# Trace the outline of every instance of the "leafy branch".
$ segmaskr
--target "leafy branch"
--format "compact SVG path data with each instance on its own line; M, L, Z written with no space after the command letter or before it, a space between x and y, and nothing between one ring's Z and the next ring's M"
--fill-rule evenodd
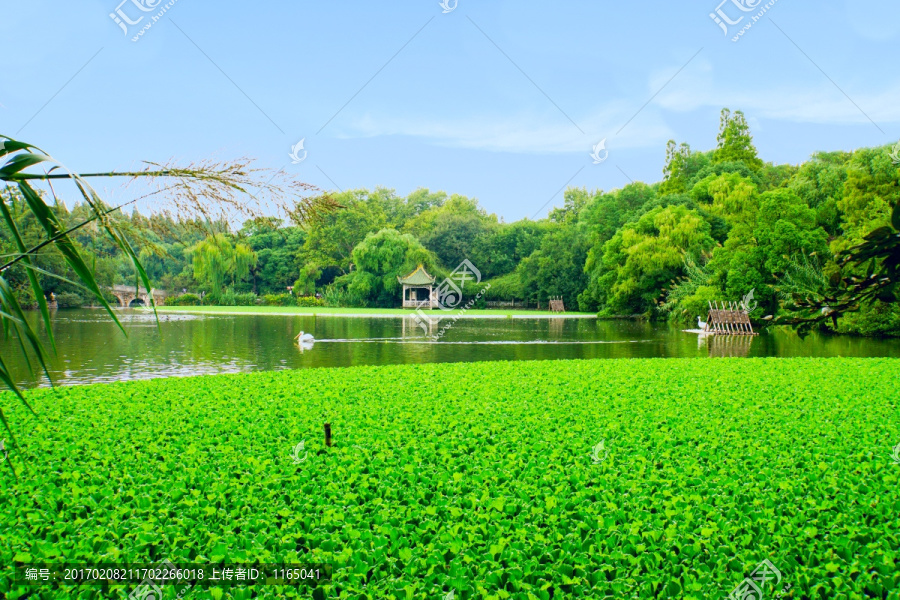
M900 201L893 208L890 225L881 227L869 233L861 243L848 249L836 256L840 272L833 277L819 279L821 290L816 293L803 294L795 290L789 292L790 300L785 307L791 314L774 319L774 323L796 326L801 334L829 320L836 328L839 316L858 311L862 306L876 301L891 303L900 301L900 227ZM857 274L861 267L864 274Z

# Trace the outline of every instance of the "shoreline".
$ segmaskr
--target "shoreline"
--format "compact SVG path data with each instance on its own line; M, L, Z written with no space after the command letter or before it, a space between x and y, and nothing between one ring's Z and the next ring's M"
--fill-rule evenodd
M158 313L193 314L239 316L295 316L365 318L404 318L415 315L414 311L398 312L322 312L318 310L306 309L291 310L291 307L268 307L288 309L283 311L260 310L256 307L247 307L249 310L208 310L215 307L157 307ZM544 312L529 314L523 311L515 312L501 312L490 314L479 313L473 314L471 310L464 314L460 315L455 311L431 311L436 318L445 314L444 318L467 319L597 319L597 314L575 313L564 313L556 314ZM152 312L150 308L140 309L147 312ZM233 309L239 307L220 307L224 309ZM379 310L392 311L395 309L376 309Z

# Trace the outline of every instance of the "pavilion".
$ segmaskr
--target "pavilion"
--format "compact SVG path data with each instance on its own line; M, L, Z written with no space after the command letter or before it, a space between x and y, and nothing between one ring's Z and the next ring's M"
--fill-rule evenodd
M403 285L402 304L403 308L433 308L436 303L434 298L433 289L435 278L427 273L421 263L415 270L404 277L398 277L398 281Z

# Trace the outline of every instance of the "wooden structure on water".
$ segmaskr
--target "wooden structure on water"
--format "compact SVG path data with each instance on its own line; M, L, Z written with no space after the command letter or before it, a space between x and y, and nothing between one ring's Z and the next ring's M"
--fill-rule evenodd
M564 302L561 296L556 297L549 298L549 308L551 312L565 312Z
M748 312L741 304L733 302L709 302L709 312L704 331L719 335L733 335L750 336L759 335L753 331Z

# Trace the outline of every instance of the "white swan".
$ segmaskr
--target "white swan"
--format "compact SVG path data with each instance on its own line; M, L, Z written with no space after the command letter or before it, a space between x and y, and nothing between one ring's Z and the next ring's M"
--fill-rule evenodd
M705 331L707 327L707 323L702 321L700 315L696 318L698 319L698 323L699 329L700 329Z
M293 339L295 339L301 352L301 353L307 350L312 350L314 345L315 339L311 334L305 333L302 331Z

